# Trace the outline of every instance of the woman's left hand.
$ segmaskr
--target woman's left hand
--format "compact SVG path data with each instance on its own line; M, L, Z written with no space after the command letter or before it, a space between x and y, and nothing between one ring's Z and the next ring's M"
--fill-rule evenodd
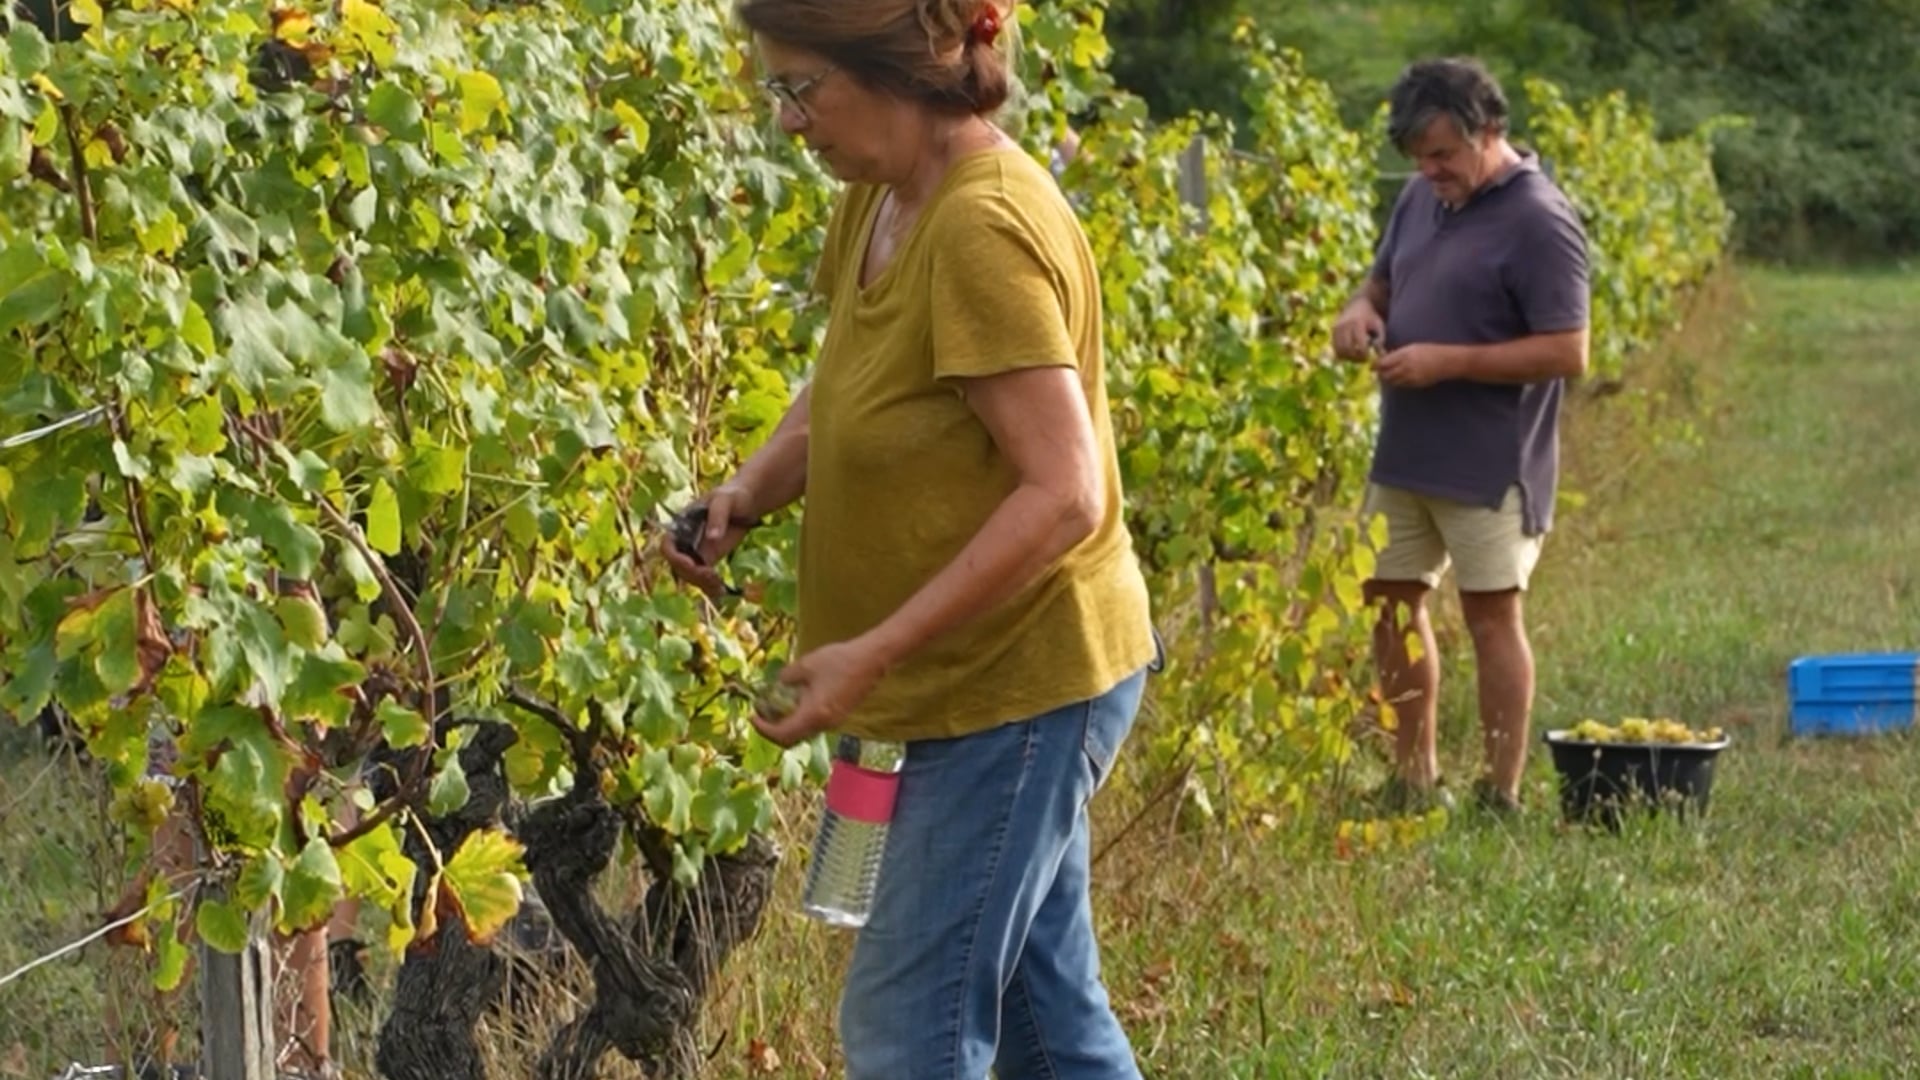
M784 717L754 716L753 723L763 736L782 747L790 747L823 731L834 729L866 698L885 671L886 664L878 649L865 638L820 647L791 663L781 673L780 682L799 690L799 704Z

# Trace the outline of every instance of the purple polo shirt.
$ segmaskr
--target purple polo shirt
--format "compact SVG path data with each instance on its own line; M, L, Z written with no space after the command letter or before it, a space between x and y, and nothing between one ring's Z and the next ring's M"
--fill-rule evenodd
M1385 349L1418 343L1465 345L1501 343L1536 334L1569 331L1588 325L1589 273L1586 238L1576 211L1530 153L1521 162L1480 190L1460 210L1447 210L1424 179L1416 176L1402 190L1379 246L1372 272L1389 292ZM1382 419L1370 477L1375 483L1496 509L1512 484L1522 487L1525 532L1535 536L1550 529L1558 474L1558 425L1564 380L1558 378L1527 384L1497 384L1454 379L1421 390L1382 385Z

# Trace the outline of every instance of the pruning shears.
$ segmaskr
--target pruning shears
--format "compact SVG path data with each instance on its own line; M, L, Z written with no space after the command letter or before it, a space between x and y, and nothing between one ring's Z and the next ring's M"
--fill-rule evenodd
M684 508L670 519L666 527L674 549L698 565L705 567L709 564L699 549L706 533L710 507L702 502ZM733 517L729 525L740 528L753 528L763 523L760 518ZM744 594L737 586L721 582L728 595L738 597Z

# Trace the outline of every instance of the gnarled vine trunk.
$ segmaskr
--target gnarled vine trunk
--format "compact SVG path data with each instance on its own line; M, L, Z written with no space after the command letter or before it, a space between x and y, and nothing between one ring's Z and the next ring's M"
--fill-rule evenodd
M440 928L431 939L413 945L398 972L392 1010L379 1032L375 1064L388 1080L486 1080L486 1070L476 1031L478 1020L496 1002L506 975L506 958L491 948L473 944L456 909L440 912ZM471 793L465 806L444 818L429 819L424 827L436 850L449 858L469 833L499 822L510 797L501 759L517 738L512 728L498 723L481 723L475 738L459 752ZM416 878L415 903L420 904L434 867L433 856L416 831L408 830L403 849L421 870Z
M623 822L600 795L597 770L582 770L573 792L530 813L519 830L537 889L562 935L588 960L595 982L595 1002L558 1032L537 1066L539 1080L590 1080L607 1051L617 1050L656 1080L696 1076L703 1061L696 1037L701 1006L709 983L727 956L756 930L771 889L779 854L772 842L756 834L739 853L708 858L694 887L680 887L671 879L671 856L665 835L646 831L638 838L654 877L639 908L622 918L609 913L593 898L592 883L609 863Z

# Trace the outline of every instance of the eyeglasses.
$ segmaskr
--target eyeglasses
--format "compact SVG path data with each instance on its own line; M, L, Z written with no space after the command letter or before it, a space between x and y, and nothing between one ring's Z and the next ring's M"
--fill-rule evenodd
M804 117L811 121L811 116L806 107L804 99L819 83L838 70L837 65L830 65L818 73L798 83L791 83L779 78L768 78L761 81L762 88L769 93L779 107L792 106Z

